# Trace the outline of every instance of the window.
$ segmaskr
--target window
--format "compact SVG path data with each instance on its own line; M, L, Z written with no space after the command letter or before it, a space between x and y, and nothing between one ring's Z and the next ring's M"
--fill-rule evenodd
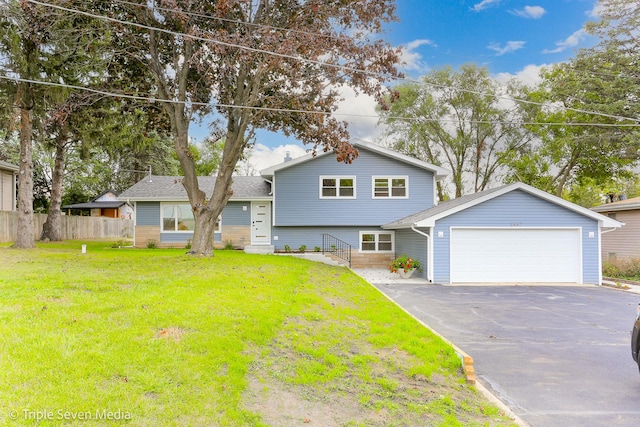
M393 232L385 231L374 231L360 232L360 252L391 252L394 250L393 239Z
M408 177L377 177L373 176L373 198L408 198Z
M162 214L162 232L192 232L195 228L195 221L191 207L189 204L183 204L163 203L161 208ZM214 232L221 232L221 215L217 220L215 225Z
M320 176L320 198L355 198L355 177L338 177Z
M162 231L193 231L195 228L195 222L192 210L190 204L162 204Z

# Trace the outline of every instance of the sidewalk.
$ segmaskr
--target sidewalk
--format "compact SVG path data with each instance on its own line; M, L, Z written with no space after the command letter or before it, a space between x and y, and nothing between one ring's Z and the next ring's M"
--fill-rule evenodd
M397 273L392 273L387 269L351 269L355 273L371 284L390 284L388 285L399 283L404 284L427 285L431 283L425 279L415 275L410 278L406 279L401 278Z

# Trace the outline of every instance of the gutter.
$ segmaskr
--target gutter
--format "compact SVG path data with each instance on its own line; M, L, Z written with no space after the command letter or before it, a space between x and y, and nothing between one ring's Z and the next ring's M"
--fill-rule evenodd
M612 228L605 230L601 230L600 232L601 236L603 234L605 234L609 232L617 230L620 227L612 227Z
M431 236L417 229L414 222L411 226L411 230L427 238L427 245L428 249L427 258L427 279L429 282L433 282L433 258L432 243Z

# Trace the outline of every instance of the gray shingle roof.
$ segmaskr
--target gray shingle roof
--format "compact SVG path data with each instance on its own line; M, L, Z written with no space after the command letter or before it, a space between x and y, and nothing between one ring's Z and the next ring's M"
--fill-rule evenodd
M121 200L174 200L179 201L188 199L187 193L181 181L182 177L178 176L156 176L152 175L150 180L146 177L131 187L126 190L117 197ZM263 199L270 197L270 184L261 177L257 176L234 176L232 187L233 194L231 200L240 200ZM204 177L198 177L199 186L210 198L215 182L215 177L209 176Z
M614 211L635 210L640 209L640 197L636 197L628 199L610 203L590 208L596 212L610 212Z

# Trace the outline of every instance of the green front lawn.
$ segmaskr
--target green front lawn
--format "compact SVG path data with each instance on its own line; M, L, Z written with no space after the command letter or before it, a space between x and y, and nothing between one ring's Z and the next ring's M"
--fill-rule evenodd
M81 254L81 241L41 245L31 252L0 247L0 425L252 426L326 425L511 425L509 420L464 381L459 360L453 350L347 269L318 264L290 257L250 255L235 251L217 251L212 259L187 257L184 250L114 249L106 242L88 243L87 254Z

